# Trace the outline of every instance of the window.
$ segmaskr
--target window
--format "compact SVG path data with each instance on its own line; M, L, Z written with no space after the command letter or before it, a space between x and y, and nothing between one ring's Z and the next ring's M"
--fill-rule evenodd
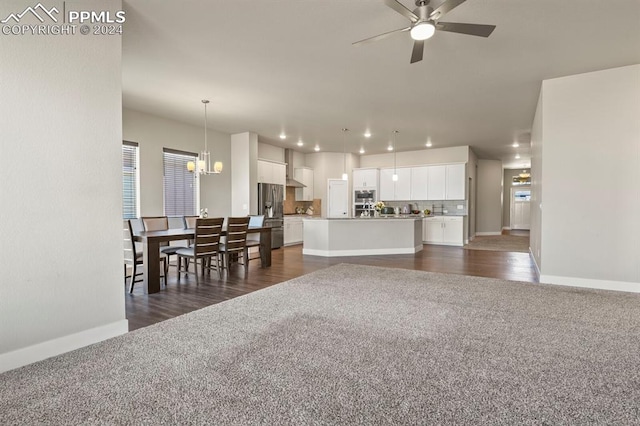
M197 154L164 148L163 153L164 185L164 214L167 216L184 216L197 215L198 203L198 181L196 178L196 174L187 170L187 162L192 161L197 162Z
M139 210L138 206L139 192L138 153L138 144L134 142L123 141L122 150L122 161L123 183L122 189L123 213L123 219L128 219L137 218Z

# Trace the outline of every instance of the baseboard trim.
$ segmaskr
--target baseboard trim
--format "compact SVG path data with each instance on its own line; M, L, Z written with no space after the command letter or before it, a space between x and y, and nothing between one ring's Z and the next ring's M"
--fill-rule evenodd
M507 226L503 226L502 229L503 230L511 230L511 227Z
M422 244L413 248L398 248L376 249L343 250L323 250L303 248L303 255L310 255L326 257L358 256L378 255L401 254L414 254L424 249Z
M536 275L539 281L540 281L541 276L541 272L538 264L537 264L535 256L533 254L531 247L529 249L529 254L532 261L535 269Z
M589 288L594 289L618 291L636 293L640 293L640 283L590 279L547 275L540 275L539 281L544 284L561 285L565 286Z
M501 232L476 232L475 236L489 236L502 235Z
M6 353L0 355L0 373L17 368L86 346L120 335L128 333L128 320L124 319L109 324L58 338Z

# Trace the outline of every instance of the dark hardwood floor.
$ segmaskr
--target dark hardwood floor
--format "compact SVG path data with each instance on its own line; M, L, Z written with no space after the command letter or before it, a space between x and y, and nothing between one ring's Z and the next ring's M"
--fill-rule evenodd
M537 278L532 260L528 253L499 252L472 250L466 250L462 248L432 245L425 245L424 250L414 255L365 256L330 258L302 255L302 244L274 250L272 254L272 267L264 269L260 268L260 260L250 261L249 275L245 276L243 267L238 265L232 266L230 276L223 274L223 279L219 280L216 271L206 275L196 286L195 276L191 274L187 277L183 276L178 284L175 267L170 267L167 287L163 286L158 294L147 295L143 293L141 283L137 283L132 295L128 293L128 286L125 290L126 312L130 330L134 330L239 296L339 263L349 263L436 272L488 277L527 282L537 282Z

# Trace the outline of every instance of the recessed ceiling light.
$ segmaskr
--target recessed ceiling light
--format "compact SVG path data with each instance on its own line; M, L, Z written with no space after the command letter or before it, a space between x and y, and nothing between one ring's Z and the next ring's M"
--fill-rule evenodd
M518 154L516 154L515 157L515 159L520 159L520 155Z
M303 146L303 142L304 141L300 140L297 142L297 146Z
M320 148L317 144L314 149L316 151L320 151Z
M365 131L364 136L366 138L370 138L371 136L371 135L370 131L366 130L368 131Z
M284 139L283 140L287 138L285 137L287 137L285 133L284 132L279 135L280 139Z
M432 142L430 141L426 141L428 142L424 145L429 148L430 147L432 147Z
M512 146L515 148L519 147L519 143L516 141L514 142L513 142Z
M387 149L388 151L392 151L393 149L393 148L390 144Z
M364 148L360 148L359 152L360 154L364 154L365 152Z

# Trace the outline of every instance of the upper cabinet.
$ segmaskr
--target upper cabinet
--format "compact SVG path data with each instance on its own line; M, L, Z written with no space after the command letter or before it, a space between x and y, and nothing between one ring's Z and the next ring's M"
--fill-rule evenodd
M295 188L295 201L313 201L314 197L314 174L313 169L304 167L302 168L294 168L294 179L300 182L306 186L304 188Z
M446 187L445 200L462 200L466 199L465 195L466 179L466 164L454 164L446 166Z
M362 189L371 190L378 190L379 170L374 168L368 168L366 169L353 169L353 189L356 190Z
M411 187L410 200L428 200L428 166L421 166L419 167L411 167Z
M436 166L428 166L428 173L427 200L445 200L446 188L446 165L438 165Z
M404 167L402 168L386 168L380 169L380 190L378 199L384 201L390 201L411 200L411 168ZM393 176L394 172L398 175L398 181L393 181Z
M283 163L279 163L266 160L257 160L258 183L271 183L286 186L286 165Z
M386 168L380 169L379 190L379 199L385 201L435 200L465 200L466 164L451 164L447 165L419 166L415 167L403 167L395 169L398 176L398 181L391 180L394 173L394 168ZM357 188L354 180L354 188Z

